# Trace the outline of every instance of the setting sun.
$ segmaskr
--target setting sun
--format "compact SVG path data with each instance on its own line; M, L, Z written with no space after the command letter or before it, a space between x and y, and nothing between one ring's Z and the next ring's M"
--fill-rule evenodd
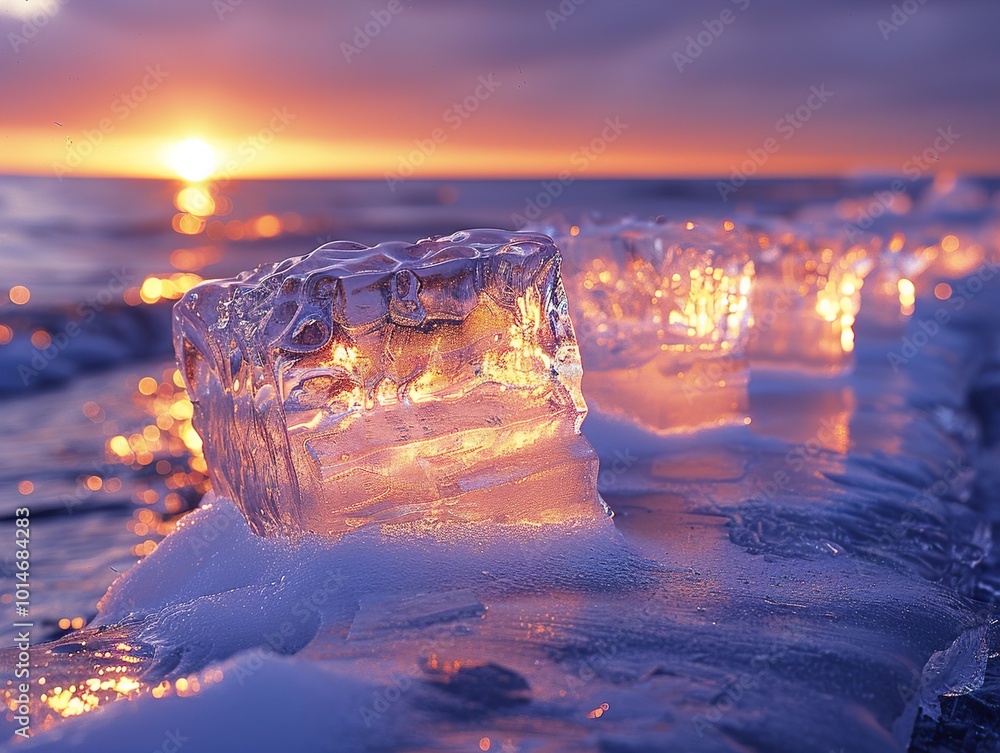
M170 166L183 179L194 182L203 180L213 173L218 165L218 158L213 148L203 140L196 138L189 138L177 144L173 149L170 156Z

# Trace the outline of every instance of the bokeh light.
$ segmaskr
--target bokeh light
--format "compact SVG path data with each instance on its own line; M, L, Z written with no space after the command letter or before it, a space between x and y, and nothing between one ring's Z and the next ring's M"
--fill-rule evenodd
M26 287L22 285L16 285L11 288L9 292L9 300L16 305L25 305L30 299L30 290Z

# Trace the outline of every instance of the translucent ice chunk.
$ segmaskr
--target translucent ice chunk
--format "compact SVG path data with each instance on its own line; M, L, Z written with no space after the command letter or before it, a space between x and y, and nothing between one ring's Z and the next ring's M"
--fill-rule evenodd
M575 223L559 219L544 226L564 252L564 273L581 345L584 368L584 392L590 406L603 415L627 421L656 433L679 432L710 425L744 422L747 414L745 346L749 331L748 295L753 276L749 236L729 223L693 222L678 224L626 218L603 223L588 218Z
M412 244L393 242L369 248L345 241L328 244L307 255L194 288L175 307L175 340L179 362L195 407L194 422L203 439L214 485L239 503L255 531L262 534L308 532L335 535L370 524L434 530L449 522L534 525L605 513L596 491L597 458L579 430L587 410L580 390L581 364L561 279L559 251L545 235L475 229Z
M939 253L933 241L920 232L885 231L880 234L883 241L873 279L877 302L872 313L875 320L885 324L899 324L914 313L919 281Z
M903 322L914 313L916 298L922 295L930 297L936 284L944 280L960 278L975 272L989 259L989 235L982 229L987 226L976 227L950 219L942 219L924 213L911 215L887 217L872 224L871 232L877 234L882 241L876 271L873 275L875 288L880 304L875 312L884 323L888 319L896 323Z
M924 247L929 258L929 270L935 278L959 278L973 273L981 267L988 257L985 241L981 228L950 222L941 222L925 216L909 217L906 222L899 225L900 234L911 239L914 245Z
M754 257L756 277L751 298L754 326L748 350L752 367L759 366L796 369L822 373L838 373L851 367L854 344L854 324L860 308L860 292L866 276L876 264L868 235L852 239L842 227L828 228L813 223L796 225L769 221L753 228L756 242Z

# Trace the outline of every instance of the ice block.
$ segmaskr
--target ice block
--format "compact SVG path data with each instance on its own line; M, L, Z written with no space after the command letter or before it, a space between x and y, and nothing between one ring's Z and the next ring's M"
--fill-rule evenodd
M744 352L750 321L748 297L754 273L749 236L731 223L708 221L678 223L621 218L603 222L590 217L574 221L558 218L538 227L551 233L563 252L566 284L580 339L584 369L583 389L589 405L599 414L635 425L657 434L671 434L709 426L746 422L747 413L747 373Z
M412 243L390 242L370 248L350 242L329 243L310 253L228 279L207 282L191 290L175 307L175 346L216 490L239 503L255 531L263 535L312 533L335 536L375 523L387 531L439 531L448 524L535 525L607 514L596 490L597 458L579 430L587 411L581 392L581 362L560 273L560 252L547 236L498 230L472 230Z
M837 374L853 366L854 324L859 311L863 281L875 264L874 250L864 236L852 239L842 227L826 227L813 223L796 224L761 220L750 229L756 240L754 255L756 278L751 297L754 324L748 351L752 368L760 367L790 369L819 374Z
M921 213L911 215L895 216L873 224L872 231L882 240L876 271L873 276L880 303L877 313L883 321L891 315L896 323L903 322L914 313L916 297L936 295L934 288L943 280L956 280L977 272L989 259L989 237L984 231L986 223L976 229L967 222L938 218Z

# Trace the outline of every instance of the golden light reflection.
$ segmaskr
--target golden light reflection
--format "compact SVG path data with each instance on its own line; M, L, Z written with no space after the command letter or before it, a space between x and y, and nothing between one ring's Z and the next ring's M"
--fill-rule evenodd
M214 214L216 210L216 203L210 191L201 185L191 185L179 190L175 197L175 206L181 212L200 217L206 217Z
M204 218L192 214L184 213L179 213L174 216L172 220L172 227L176 233L187 235L195 235L199 234L205 229L206 225Z
M958 250L961 244L957 236L952 234L950 234L943 237L941 241L941 249L947 253L952 253Z
M31 336L31 342L33 346L39 350L47 350L52 344L52 339L50 334L44 330L36 330Z
M22 285L14 285L9 291L8 295L10 301L16 305L25 305L30 299L30 290L26 287Z
M151 377L145 377L139 380L138 389L142 395L149 396L153 395L156 391L158 387L157 381Z
M967 233L959 231L943 235L937 245L935 257L935 269L945 275L953 277L961 277L972 273L982 265L986 258L985 248Z
M951 297L953 291L951 286L947 283L941 282L934 286L934 294L937 299L942 301L947 300Z
M231 241L265 239L277 237L284 233L292 233L297 232L308 226L318 230L325 226L320 220L307 222L300 214L288 212L281 215L267 214L251 217L245 220L235 219L226 221L211 218L226 216L233 206L225 196L218 195L213 197L214 204L214 213L203 215L182 210L172 218L172 229L179 234L189 236L205 235L210 240L216 242L227 240ZM200 262L197 267L188 261L188 268L197 269L209 262Z
M153 275L147 276L140 287L126 291L125 298L128 303L134 294L142 303L154 304L162 300L176 300L180 298L189 290L202 282L203 278L196 274L189 272L160 276Z
M40 730L51 729L59 720L82 715L121 700L133 699L145 693L158 700L169 696L190 697L225 679L222 670L212 668L171 682L166 680L153 685L141 678L151 659L150 647L137 644L124 628L86 630L83 617L62 618L58 623L61 629L74 631L46 647L40 647L33 657L33 677L37 677L38 696L32 699L31 711L35 726ZM16 700L11 688L4 690L7 708L16 708Z
M916 288L913 282L905 277L896 282L899 296L900 312L905 316L909 316L913 314L915 306L916 294Z
M180 248L171 252L169 260L172 267L183 272L195 272L210 264L217 262L221 259L222 254L220 249L210 246L193 248Z
M587 718L591 719L595 719L600 718L610 709L610 705L606 702L601 704L596 708L592 710L587 714Z
M82 715L99 707L102 703L128 697L136 692L141 686L137 679L127 676L119 677L97 677L88 679L78 685L74 684L65 688L58 686L40 694L39 699L58 715L65 718Z
M873 311L876 317L884 319L888 322L897 322L900 317L906 318L912 315L915 309L916 283L930 265L940 254L940 248L934 244L928 245L921 243L921 233L911 231L908 235L902 232L896 232L891 237L880 255L875 280L875 290L885 305L876 306Z
M268 238L277 236L281 231L281 222L278 217L268 214L259 217L254 220L253 225L255 234L260 237Z
M137 381L133 398L153 420L138 432L111 436L106 443L106 456L109 461L137 469L152 466L156 471L158 491L151 486L138 492L138 501L147 506L163 501L168 516L188 509L192 498L198 499L211 488L203 455L201 438L192 426L193 407L183 387L178 385L183 382L175 368L164 370L160 378L146 376ZM145 556L155 549L156 541L144 537L153 534L164 536L173 528L164 518L147 509L138 509L126 527L144 540L132 549L137 556ZM121 488L119 479L85 479L89 488Z
M5 345L10 343L13 338L13 331L10 327L6 325L0 324L0 345Z

